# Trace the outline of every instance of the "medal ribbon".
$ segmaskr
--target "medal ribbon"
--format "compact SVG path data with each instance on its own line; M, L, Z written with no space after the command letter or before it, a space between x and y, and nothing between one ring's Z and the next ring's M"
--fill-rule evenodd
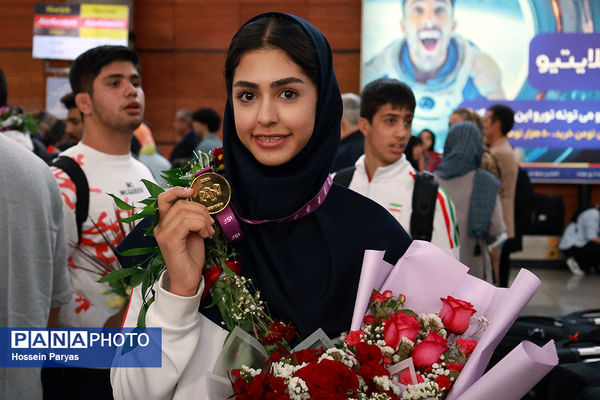
M325 200L333 184L333 178L329 174L323 185L317 194L298 210L292 214L286 217L272 220L254 220L248 219L238 216L243 222L253 225L258 225L270 222L278 222L278 223L294 221L304 217L315 211ZM232 242L240 240L243 237L241 229L236 217L230 204L225 209L215 215L215 216L225 235L227 241ZM197 176L207 172L211 172L212 168L204 168L193 175Z

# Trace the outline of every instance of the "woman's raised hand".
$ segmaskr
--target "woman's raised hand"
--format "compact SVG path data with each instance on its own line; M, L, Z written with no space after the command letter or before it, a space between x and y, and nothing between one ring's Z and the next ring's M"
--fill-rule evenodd
M162 252L167 268L167 275L165 281L165 289L180 296L191 296L195 295L202 278L202 271L205 258L204 239L212 236L215 232L213 228L214 221L209 214L205 206L195 202L181 200L174 202L178 198L188 198L193 194L190 188L174 187L160 194L157 199L160 221L154 229L155 237Z

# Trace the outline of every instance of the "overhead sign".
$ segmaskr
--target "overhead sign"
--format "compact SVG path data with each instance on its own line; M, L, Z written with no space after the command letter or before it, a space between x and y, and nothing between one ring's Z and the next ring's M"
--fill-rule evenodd
M80 54L89 49L101 45L128 45L129 17L129 7L124 5L68 4L41 3L35 5L33 45L33 58L73 60Z

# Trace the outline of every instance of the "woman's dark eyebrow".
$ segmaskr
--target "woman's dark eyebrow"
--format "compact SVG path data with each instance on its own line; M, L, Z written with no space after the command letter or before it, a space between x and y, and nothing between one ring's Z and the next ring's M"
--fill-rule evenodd
M292 83L305 83L302 79L295 77L290 77L286 78L283 78L273 82L270 85L271 88L282 86ZM238 81L234 83L233 87L245 87L254 89L258 89L259 86L255 83L246 81Z
M234 87L244 87L256 89L258 88L258 85L255 83L250 82L246 81L236 81L233 86Z
M305 83L302 79L294 77L287 77L289 78L284 78L273 82L270 84L271 88L282 86L292 83Z

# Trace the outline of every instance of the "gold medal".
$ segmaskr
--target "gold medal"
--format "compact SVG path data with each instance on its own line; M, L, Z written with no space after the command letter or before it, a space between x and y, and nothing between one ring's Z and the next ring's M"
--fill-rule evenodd
M231 194L231 189L229 184L224 177L216 173L209 172L198 176L194 180L191 185L192 191L193 189L192 200L205 206L208 210L210 214L216 214L225 209L230 202Z

